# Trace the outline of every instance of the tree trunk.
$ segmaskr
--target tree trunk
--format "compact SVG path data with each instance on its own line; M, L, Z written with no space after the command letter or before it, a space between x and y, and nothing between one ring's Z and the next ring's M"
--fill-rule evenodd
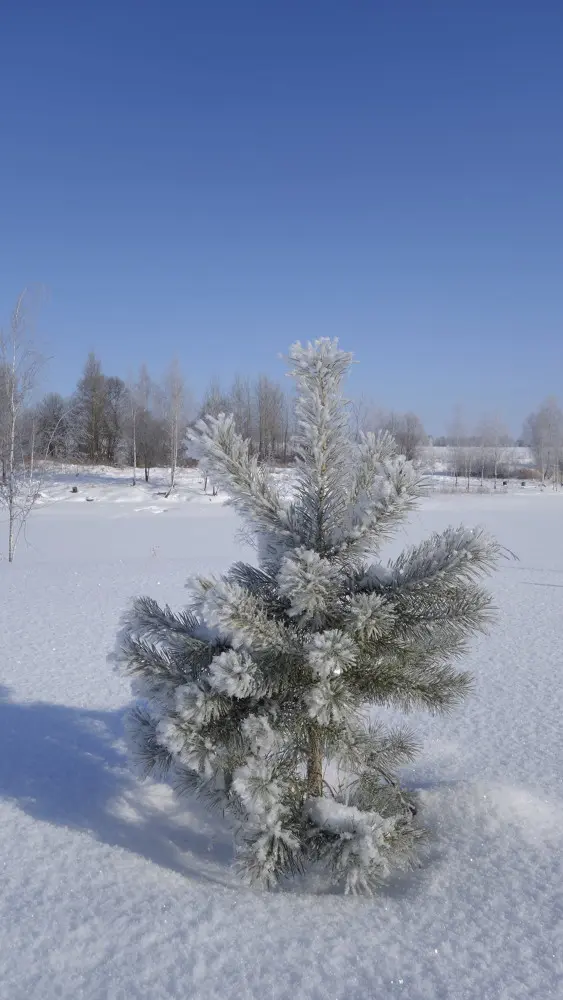
M10 432L7 471L8 509L9 526L8 541L8 557L9 563L13 562L16 539L15 536L15 522L16 518L15 503L15 485L14 481L15 469L15 453L17 408L14 385L15 377L15 363L12 372L12 378L10 392Z
M171 426L171 440L170 438L171 451L170 486L165 496L168 498L174 488L175 484L177 464L178 454L178 425L175 416Z
M7 468L8 517L9 526L8 529L8 560L11 564L14 558L15 544L15 522L16 518L15 503L15 486L14 482L15 466L15 434L16 430L15 417L15 409L12 393L12 398L11 403L12 407L9 448Z
M133 417L133 439L132 443L133 447L133 486L136 486L137 459L136 427L136 415L134 412Z
M29 473L30 489L31 489L34 471L35 449L35 422L33 422L32 427L31 449L30 456L30 464Z
M316 722L311 722L309 729L309 743L307 759L307 796L322 797L323 791L322 748L319 726Z
M14 525L13 518L10 514L9 521L9 528L8 551L8 559L9 563L12 563L14 558Z

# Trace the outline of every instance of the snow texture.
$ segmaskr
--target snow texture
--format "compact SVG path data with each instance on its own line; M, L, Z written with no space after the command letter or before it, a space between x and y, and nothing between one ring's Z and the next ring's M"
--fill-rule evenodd
M430 834L421 870L392 879L371 901L310 892L264 894L241 886L233 869L229 831L196 802L176 799L165 786L138 782L128 769L123 742L123 711L130 698L129 685L106 661L121 613L134 593L155 593L175 607L185 602L185 579L203 571L223 572L235 559L253 559L238 540L239 522L233 511L181 484L173 501L127 486L124 475L107 473L105 481L88 481L97 504L68 494L68 483L56 484L32 517L13 566L0 561L0 615L2 630L0 722L0 835L3 851L0 902L0 1000L176 1000L181 997L203 1000L359 1000L401 997L411 1000L546 1000L563 995L563 698L560 628L563 587L563 495L549 492L431 497L410 522L407 541L414 543L454 522L480 523L521 559L504 564L491 582L500 618L491 635L474 641L467 665L476 678L474 695L449 717L408 717L423 746L419 759L402 777L420 793L420 810ZM261 719L253 730L258 749L270 739ZM168 512L155 518L153 507Z
M306 620L313 620L317 614L321 614L327 609L330 598L334 593L336 575L334 566L315 551L300 547L284 557L280 571L277 578L280 594L290 600L289 615L294 617L301 616Z
M345 669L353 665L356 654L356 649L352 640L346 635L337 629L333 629L313 635L308 660L314 676L327 680L333 677L340 676Z

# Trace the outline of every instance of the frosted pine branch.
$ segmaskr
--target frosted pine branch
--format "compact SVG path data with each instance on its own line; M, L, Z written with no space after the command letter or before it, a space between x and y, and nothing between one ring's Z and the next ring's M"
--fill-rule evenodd
M504 551L497 541L489 536L483 529L470 529L463 526L456 528L449 528L441 534L436 533L419 545L407 550L390 566L391 585L402 590L426 587L435 582L442 587L450 582L454 585L458 585L460 580L472 580L489 572L496 564Z
M250 454L250 442L245 440L236 431L233 417L221 414L217 417L209 416L199 421L189 435L205 457L206 467L217 485L224 489L230 501L253 526L284 537L291 536L286 507L265 470L258 463L258 458Z
M293 345L289 356L299 391L296 410L298 428L295 441L296 455L296 506L299 520L305 529L304 545L322 554L330 550L339 534L339 526L348 506L349 488L349 433L347 416L340 390L340 382L352 363L352 355L339 350L337 341L322 339L305 347L298 343Z

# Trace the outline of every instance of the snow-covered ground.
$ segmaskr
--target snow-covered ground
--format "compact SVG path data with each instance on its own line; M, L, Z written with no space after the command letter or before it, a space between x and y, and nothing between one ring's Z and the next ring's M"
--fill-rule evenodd
M39 466L37 472L39 487L39 507L62 502L81 505L85 502L106 502L130 505L134 512L146 512L148 504L152 513L160 513L188 502L224 502L224 498L213 498L211 483L205 493L203 475L197 467L177 470L175 489L167 496L169 489L169 469L151 469L149 483L145 482L144 471L138 469L135 488L132 482L132 470L128 467L83 466L67 463L61 464L49 462Z
M434 495L425 501L397 545L460 520L487 525L520 560L506 562L492 581L499 620L491 636L475 641L469 660L476 677L475 696L449 718L410 717L423 742L423 753L407 779L421 791L423 818L432 833L422 869L387 885L373 901L332 895L262 894L240 884L230 867L231 847L227 831L190 801L178 803L164 787L138 783L126 766L121 739L123 710L129 698L128 684L107 663L120 613L133 595L145 592L181 606L186 578L198 570L220 570L236 558L253 558L240 536L238 519L221 500L203 496L198 472L183 472L179 489L169 500L159 495L164 485L130 487L125 473L108 470L104 475L52 476L11 566L0 562L1 667L0 728L0 838L2 857L0 904L0 1000L189 1000L306 1000L494 1000L542 1000L563 996L563 705L561 630L563 601L563 493L527 489L487 495Z

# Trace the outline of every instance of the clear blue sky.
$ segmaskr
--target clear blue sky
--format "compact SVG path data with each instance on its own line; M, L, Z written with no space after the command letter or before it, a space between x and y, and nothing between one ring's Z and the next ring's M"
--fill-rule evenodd
M497 407L518 432L522 418L544 395L563 389L563 8L559 0L364 0L256 0L44 2L4 2L0 15L0 311L5 317L21 285L41 281L50 293L40 312L39 331L52 356L48 384L65 393L72 389L89 348L100 353L106 373L124 375L144 359L157 376L176 353L196 394L212 375L284 371L275 356L294 340L337 335L359 358L351 389L365 392L385 405L418 410L430 432L441 432L456 401L472 415Z

